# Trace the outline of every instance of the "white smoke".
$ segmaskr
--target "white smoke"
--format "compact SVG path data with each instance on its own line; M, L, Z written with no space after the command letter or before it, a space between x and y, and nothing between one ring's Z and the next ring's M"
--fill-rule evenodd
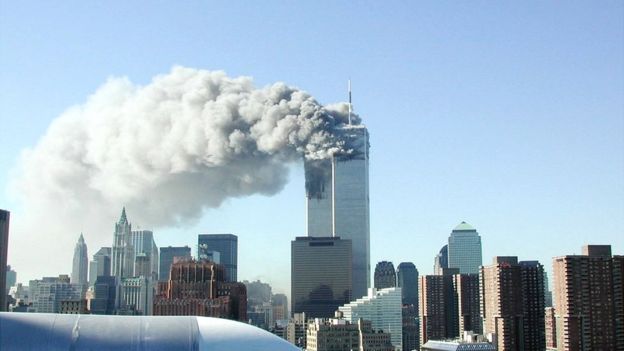
M11 185L22 204L29 223L52 223L43 230L63 231L71 237L71 248L82 227L102 218L108 221L102 231L112 239L111 214L118 214L123 205L128 207L131 220L152 227L172 225L197 218L204 209L218 207L225 199L256 194L270 195L279 192L288 180L288 165L303 159L324 159L337 152L350 152L349 142L340 128L347 122L347 104L341 104L324 107L307 93L279 82L256 90L250 77L231 78L223 73L174 66L170 73L156 77L146 86L133 85L127 78L111 78L82 104L69 109L53 121L46 133L35 147L24 152ZM35 233L29 232L33 239L40 239ZM359 117L353 116L353 123L359 123Z

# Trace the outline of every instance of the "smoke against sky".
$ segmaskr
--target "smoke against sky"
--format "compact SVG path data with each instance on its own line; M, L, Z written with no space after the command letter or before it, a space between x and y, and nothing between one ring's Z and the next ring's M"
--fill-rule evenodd
M307 93L279 82L256 90L250 77L229 78L224 72L175 67L168 74L157 76L146 86L133 85L127 78L111 78L81 105L72 107L55 119L37 145L24 152L12 183L14 191L24 207L23 212L29 216L16 230L29 233L28 242L36 241L41 249L63 244L72 247L80 229L112 240L110 219L125 205L133 222L152 228L194 222L206 208L216 208L226 199L257 194L271 195L280 191L288 180L289 165L303 159L322 160L335 153L348 153L352 150L341 126L348 122L348 106L344 103L324 107ZM352 116L353 123L359 123L359 117ZM18 245L27 243L17 238Z

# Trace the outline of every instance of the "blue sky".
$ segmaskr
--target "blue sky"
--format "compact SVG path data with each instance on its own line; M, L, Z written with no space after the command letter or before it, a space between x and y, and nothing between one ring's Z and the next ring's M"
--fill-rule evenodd
M16 2L0 1L0 208L11 209L14 222L22 218L19 199L9 195L9 177L22 150L34 146L57 116L69 107L83 102L110 76L126 76L136 84L147 84L154 75L169 72L173 65L225 71L232 76L251 75L259 87L278 81L299 87L326 103L346 100L346 79L352 78L355 110L361 115L371 134L371 265L381 260L412 261L424 275L432 271L433 258L455 225L464 220L476 227L482 236L485 263L495 255L516 255L523 259L538 259L550 270L552 256L578 253L584 243L612 244L615 253L624 254L624 3L616 1L586 2L358 2L182 2ZM294 163L288 185L274 197L255 196L230 200L219 209L206 211L198 222L175 228L154 228L158 245L196 245L198 232L231 232L239 236L239 277L270 282L276 291L289 292L290 240L304 233L303 166ZM18 271L18 281L70 271L72 246L55 258L66 271L58 273L42 262L38 271L23 262L47 255L11 245L8 262ZM110 239L85 236L91 254L112 241L113 222L118 218L110 218ZM66 236L77 239L81 228L67 228ZM10 234L28 237L30 233Z

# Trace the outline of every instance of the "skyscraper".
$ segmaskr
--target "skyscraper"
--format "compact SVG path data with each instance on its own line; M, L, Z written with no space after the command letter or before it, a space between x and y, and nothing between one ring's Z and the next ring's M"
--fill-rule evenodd
M420 338L421 346L429 340L453 339L457 337L459 329L458 324L458 319L457 302L453 284L453 276L458 273L458 269L448 269L443 269L442 275L428 275L419 277L419 302Z
M112 250L111 247L102 247L93 256L93 258L89 265L89 283L92 287L99 276L111 276L111 254Z
M624 287L623 279L624 271L624 256L612 256L610 245L588 245L583 247L583 254L554 257L553 262L556 330L557 336L556 344L559 350L570 351L593 350L624 350L624 303L623 299Z
M134 276L134 249L131 240L131 225L127 219L125 207L124 207L119 221L115 225L114 240L112 248L112 275L120 278L128 278Z
M180 247L160 247L159 281L167 281L169 278L169 273L175 257L186 259L191 258L191 250L188 246Z
M0 311L6 311L7 304L6 297L6 274L7 260L8 240L9 230L10 212L0 209Z
M465 222L461 222L458 226L454 228L448 240L448 268L459 268L459 274L478 274L482 261L482 252L481 239L477 231L471 226Z
M88 282L88 259L87 246L84 240L83 234L81 233L77 243L76 244L74 250L72 269L71 278L71 283L75 284L86 285Z
M353 297L365 296L370 285L370 260L369 185L369 133L364 125L345 125L343 128L344 136L353 142L354 149L352 153L335 155L329 160L306 160L304 164L305 168L307 207L306 215L308 236L315 237L338 236L345 240L351 240L353 246L352 257Z
M500 257L495 257L492 265L481 267L480 279L481 299L481 312L483 320L484 334L495 333L498 351L545 350L544 288L543 281L544 277L542 265L535 261L518 262L517 257Z
M351 266L352 258L352 248L350 240L344 240L339 237L297 237L291 244L291 289L292 313L305 313L308 318L331 318L339 305L351 302L352 272Z
M471 331L477 334L482 334L482 325L479 307L480 300L479 285L479 274L455 274L453 277L453 284L456 303L457 304L459 336L463 335L465 331Z
M154 280L158 279L159 259L159 253L158 248L154 240L153 232L149 230L132 230L130 236L130 241L134 250L134 255L135 259L134 266L135 276L143 275L150 280ZM141 265L142 270L140 273L137 269L137 265ZM147 267L143 266L147 263Z
M394 267L392 262L382 261L377 263L374 274L374 287L377 289L381 289L393 287L396 287L396 275Z
M398 265L397 274L397 281L398 287L401 287L402 293L402 303L405 305L414 305L418 312L418 279L419 273L415 266L412 262L403 262Z
M238 243L238 239L236 235L230 234L199 234L198 239L198 260L207 259L210 255L209 251L213 251L219 252L219 256L220 264L226 268L226 281L237 282Z
M448 267L448 244L442 247L437 255L435 256L434 261L433 275L443 275L443 269L449 268Z

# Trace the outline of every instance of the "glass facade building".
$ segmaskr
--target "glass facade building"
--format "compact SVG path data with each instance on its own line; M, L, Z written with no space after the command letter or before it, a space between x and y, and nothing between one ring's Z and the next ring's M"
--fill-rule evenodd
M482 264L482 250L481 239L476 229L465 222L461 222L452 232L448 240L448 268L458 268L460 274L479 274L479 268Z
M367 129L362 125L347 125L342 128L346 138L350 140L353 149L353 153L336 155L330 160L305 160L305 167L307 206L306 212L307 230L308 236L315 237L338 236L352 241L353 249L352 264L353 296L358 297L365 296L370 285L370 241L369 178L369 137Z
M198 251L197 256L199 260L208 259L215 256L213 252L218 252L219 262L221 265L225 267L226 274L225 281L233 282L237 282L237 269L238 247L238 239L236 235L230 234L199 234L198 239Z
M402 291L402 303L405 305L414 305L416 308L416 312L418 309L418 279L419 273L415 266L412 262L403 262L398 265L397 270L397 281L398 287L400 287Z
M186 246L182 247L161 247L160 250L159 278L159 281L168 281L171 267L174 262L175 257L187 258L191 259L191 251L190 247Z
M351 265L352 259L352 247L350 240L343 240L339 237L297 237L291 244L291 297L293 313L305 313L308 318L331 318L339 306L351 301L352 273Z

